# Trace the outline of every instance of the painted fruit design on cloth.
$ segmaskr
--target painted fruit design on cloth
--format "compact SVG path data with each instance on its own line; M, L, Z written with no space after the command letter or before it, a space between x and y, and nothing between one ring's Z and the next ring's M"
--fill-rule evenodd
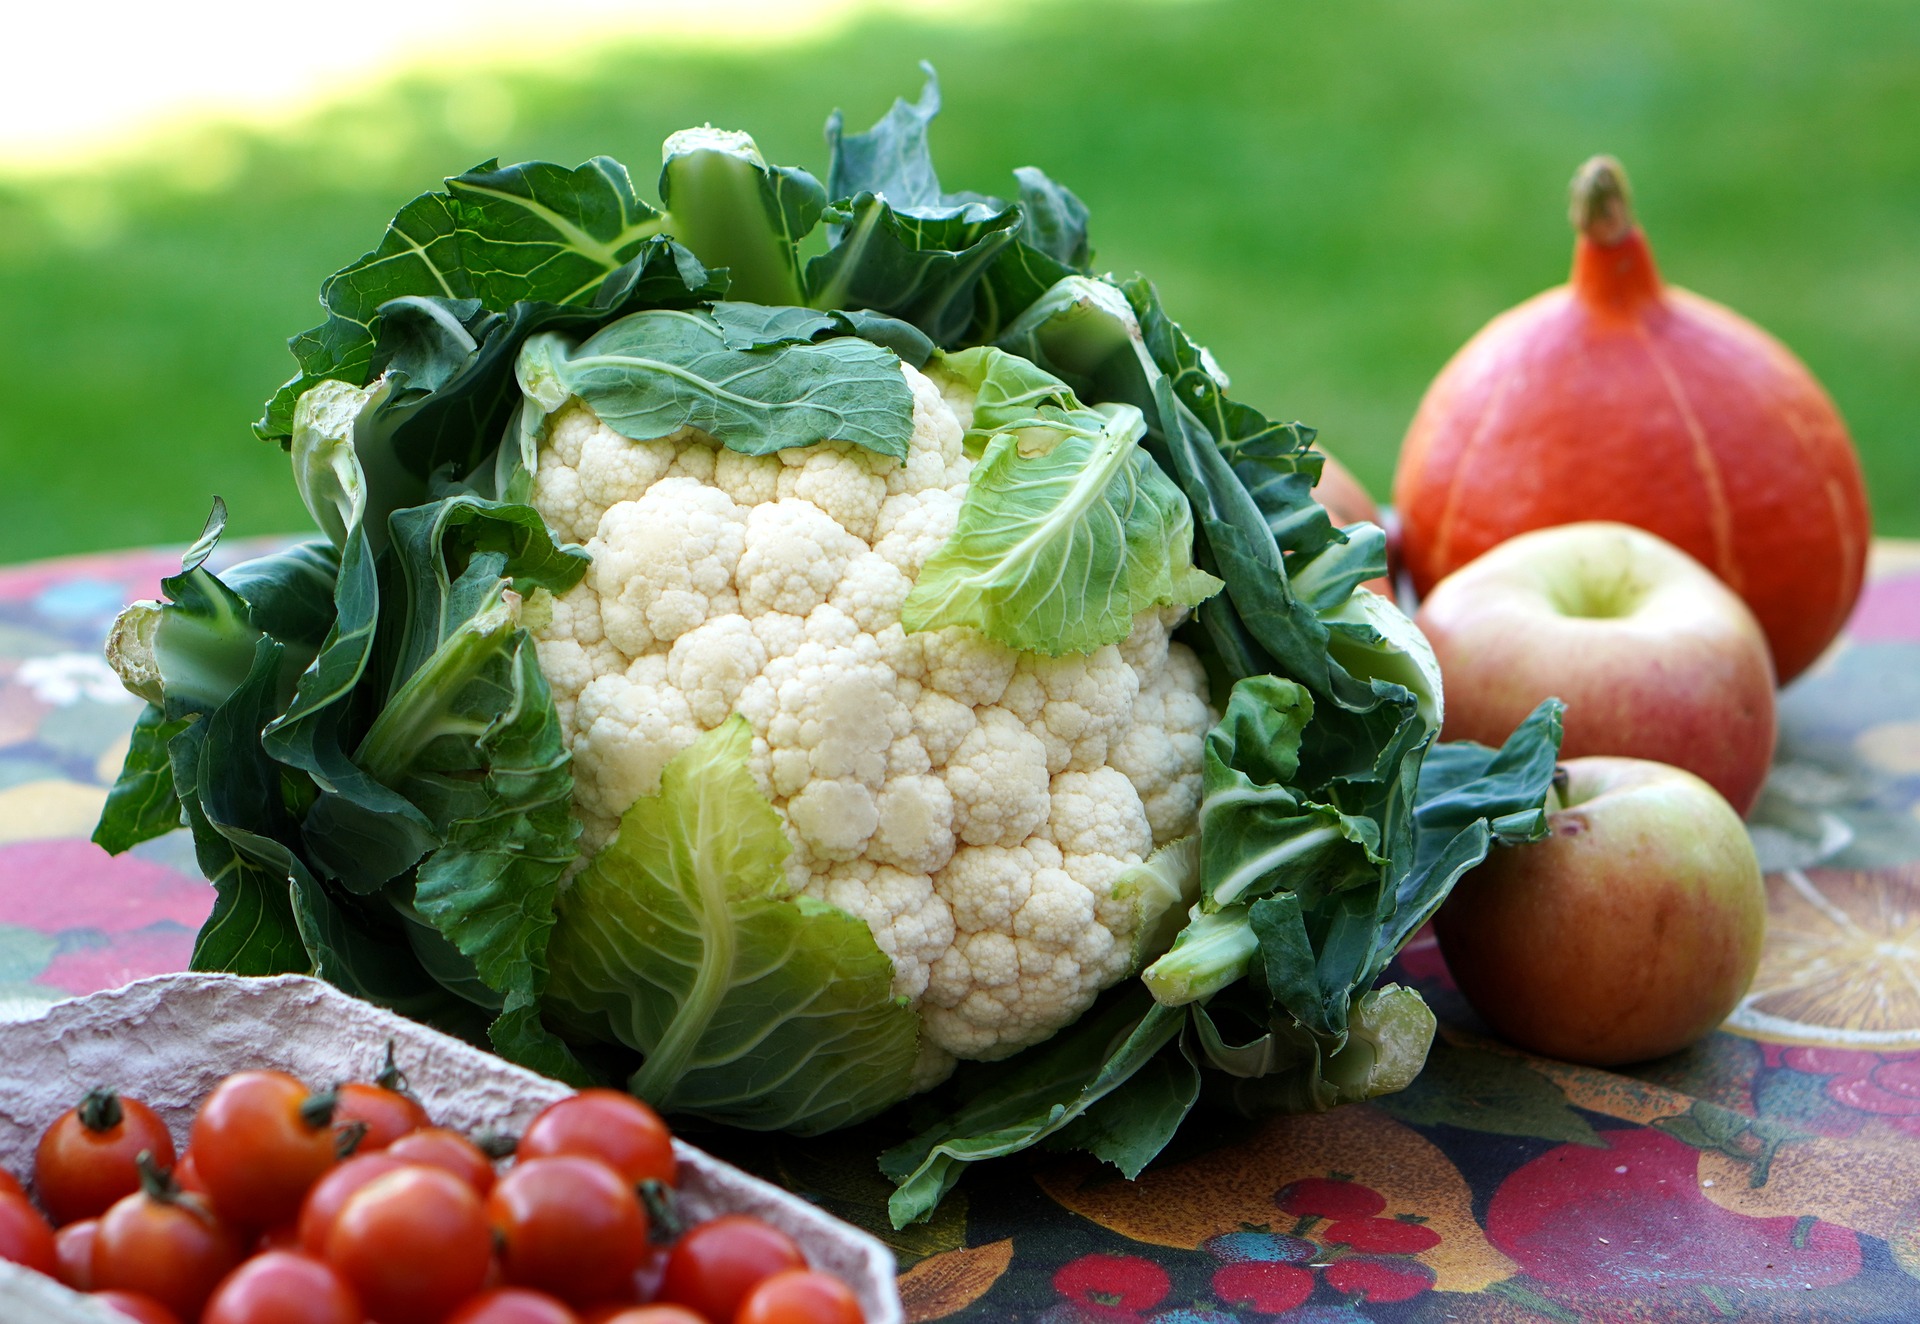
M1084 1255L1062 1266L1053 1276L1053 1287L1084 1319L1122 1321L1136 1320L1162 1302L1173 1288L1168 1273L1152 1260L1136 1256L1117 1256L1097 1253Z
M1677 1287L1804 1290L1842 1283L1861 1272L1861 1246L1853 1230L1810 1217L1754 1218L1724 1209L1708 1200L1698 1185L1698 1151L1655 1129L1605 1131L1605 1149L1564 1143L1520 1167L1503 1183L1490 1202L1486 1223L1489 1239L1538 1282L1579 1291L1631 1296Z
M1223 1265L1214 1272L1211 1283L1214 1294L1223 1304L1268 1315L1281 1314L1305 1303L1315 1288L1315 1275L1305 1267L1270 1261L1246 1261Z
M1334 1314L1366 1304L1408 1301L1435 1287L1438 1276L1434 1268L1416 1257L1441 1245L1444 1238L1419 1215L1382 1216L1389 1203L1379 1191L1338 1172L1295 1180L1274 1193L1273 1202L1281 1214L1292 1219L1291 1232L1252 1227L1210 1238L1201 1247L1221 1263L1209 1282L1216 1300L1230 1308L1294 1320L1300 1317L1289 1313L1305 1306L1322 1282L1343 1304L1307 1308ZM1345 1318L1364 1318L1347 1312Z
M1223 1264L1255 1262L1305 1263L1313 1259L1320 1249L1313 1241L1294 1235L1249 1229L1212 1237L1202 1244L1202 1249Z
M1372 1189L1342 1176L1337 1175L1327 1178L1306 1178L1291 1183L1276 1193L1275 1202L1282 1211L1300 1218L1343 1220L1367 1219L1379 1214L1388 1206L1385 1198Z
M1369 1303L1390 1303L1410 1300L1431 1288L1436 1280L1433 1270L1418 1261L1370 1256L1354 1256L1335 1261L1325 1269L1325 1279L1334 1290Z
M1726 1028L1770 1041L1821 1047L1889 1051L1920 1050L1920 863L1872 871L1788 870L1767 876L1768 932L1759 967L1750 990L1728 1019Z

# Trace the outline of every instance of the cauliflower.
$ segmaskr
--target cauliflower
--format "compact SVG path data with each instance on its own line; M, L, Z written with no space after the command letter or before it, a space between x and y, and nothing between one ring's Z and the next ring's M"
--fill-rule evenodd
M538 461L532 502L554 529L581 541L593 559L585 579L555 600L536 641L573 756L585 856L607 841L636 797L658 793L667 762L736 712L752 724L752 776L785 822L789 889L862 918L893 965L893 991L918 1007L926 1046L921 1076L935 1079L953 1058L1003 1058L1072 1022L1129 968L1140 908L1114 896L1115 881L1159 846L1192 831L1201 796L1201 742L1214 721L1199 660L1169 636L1182 608L1142 611L1123 643L1061 658L1019 653L965 627L907 633L901 608L928 559L953 535L974 465L962 443L974 411L964 383L900 364L912 394L912 434L904 462L834 441L755 456L724 449L690 429L651 443L626 440L576 398L554 413Z
M1312 501L1312 433L1229 398L1226 378L1140 279L1094 276L1082 202L1036 168L1017 171L1018 198L943 191L926 147L939 96L931 76L921 95L856 135L831 118L827 178L765 160L746 134L701 127L664 143L656 207L620 162L485 164L404 205L376 246L322 285L327 320L289 342L299 362L254 429L283 445L320 538L213 571L227 512L219 500L158 601L133 604L115 625L107 655L144 707L93 839L118 852L186 824L218 894L195 963L238 972L309 971L561 1078L622 1085L668 1114L805 1136L863 1123L968 1060L1008 1059L920 1109L928 1129L884 1155L895 1227L926 1217L970 1163L1041 1144L1092 1147L1130 1172L1160 1150L1202 1083L1251 1110L1325 1108L1403 1086L1423 1060L1434 1022L1416 993L1374 986L1393 955L1488 848L1542 836L1561 719L1549 700L1499 750L1436 745L1443 700L1431 652L1410 623L1357 586L1383 572L1386 536L1371 524L1335 528ZM1151 1066L1155 1108L1103 1103ZM1205 613L1191 652L1171 635L1192 608ZM1230 988L1234 1026L1212 1020Z

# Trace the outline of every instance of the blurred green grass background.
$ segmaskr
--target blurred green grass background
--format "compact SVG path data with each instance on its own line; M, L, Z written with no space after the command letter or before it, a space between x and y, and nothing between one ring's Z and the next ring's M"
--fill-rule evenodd
M1599 150L1622 157L1667 276L1753 316L1794 348L1834 394L1862 450L1878 532L1920 536L1920 9L1908 0L1631 0L1603 6L1516 0L1159 0L1037 0L968 22L884 13L795 45L693 48L623 40L566 67L513 75L432 68L318 110L290 129L183 129L111 168L0 182L0 560L191 538L214 491L227 498L238 534L306 526L281 453L248 433L262 399L291 369L284 338L316 321L318 281L369 247L404 200L484 158L625 159L649 194L661 137L706 121L754 132L769 158L826 170L821 121L837 105L858 128L919 86L917 59L937 62L947 100L933 143L947 187L1008 191L1012 167L1038 163L1089 203L1099 266L1154 277L1174 314L1215 350L1245 400L1320 427L1323 442L1384 498L1399 440L1427 381L1459 344L1495 312L1564 277L1570 250L1563 189L1578 161Z

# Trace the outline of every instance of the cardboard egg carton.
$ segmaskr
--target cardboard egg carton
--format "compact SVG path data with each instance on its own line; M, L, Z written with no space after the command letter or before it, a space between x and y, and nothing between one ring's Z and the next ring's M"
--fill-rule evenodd
M519 1134L541 1108L571 1092L569 1088L301 975L261 978L184 973L142 980L119 989L54 1004L36 1019L0 1024L0 1166L26 1181L41 1132L89 1088L106 1084L148 1104L165 1120L182 1151L193 1114L221 1078L239 1069L279 1069L319 1086L367 1076L378 1067L390 1039L409 1084L437 1123L473 1136L488 1131ZM846 1281L860 1298L868 1324L903 1324L892 1253L877 1240L791 1195L677 1140L680 1207L691 1221L726 1213L749 1213L790 1234L814 1266ZM37 1274L0 1261L0 1322L7 1324L124 1324L124 1318Z

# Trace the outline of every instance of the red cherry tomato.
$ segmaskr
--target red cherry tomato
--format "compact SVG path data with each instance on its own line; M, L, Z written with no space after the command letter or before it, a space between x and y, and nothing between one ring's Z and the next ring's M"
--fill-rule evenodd
M584 1316L581 1324L709 1324L706 1318L678 1305L656 1303L647 1305L610 1306Z
M184 1192L211 1199L210 1193L198 1172L197 1161L190 1149L187 1153L181 1155L171 1174L172 1181Z
M313 1186L302 1205L296 1227L296 1247L313 1256L322 1257L326 1254L327 1239L340 1212L353 1195L378 1178L406 1166L403 1160L384 1152L353 1157L331 1170Z
M580 1324L579 1317L563 1303L547 1294L526 1289L509 1287L488 1291L470 1300L446 1320L444 1324Z
M24 1196L0 1195L0 1259L20 1264L51 1277L59 1277L58 1257L53 1229Z
M480 1199L465 1183L446 1172L433 1168L406 1166L379 1177L352 1195L342 1208L327 1239L326 1257L354 1289L370 1315L386 1324L433 1324L482 1287L492 1257L492 1237Z
M502 1266L509 1282L546 1291L575 1304L593 1303L628 1292L634 1274L648 1252L648 1219L634 1192L619 1172L596 1160L572 1155L520 1160L497 1184L487 1200L488 1217L498 1237Z
M92 1288L92 1262L93 1246L98 1230L98 1219L86 1219L67 1224L54 1235L59 1280L76 1291L86 1291Z
M255 1257L238 1268L219 1285L201 1317L202 1324L360 1324L365 1316L354 1293L332 1266L303 1255L282 1251L272 1251Z
M43 1135L36 1150L34 1184L40 1202L56 1225L98 1216L123 1197L140 1189L141 1179L135 1162L142 1151L151 1153L154 1164L163 1170L173 1167L175 1151L171 1135L159 1117L146 1105L105 1088L90 1090L74 1108L59 1116Z
M315 1096L295 1077L277 1071L246 1071L226 1077L206 1100L192 1126L190 1143L197 1172L223 1218L253 1227L267 1227L292 1220L308 1190L337 1161L328 1095Z
M0 1196L11 1195L26 1198L26 1193L24 1188L17 1178L4 1168L0 1168Z
M662 1301L682 1304L713 1321L732 1321L741 1304L757 1285L779 1272L807 1268L804 1254L788 1235L757 1219L742 1215L726 1215L695 1226L678 1241L669 1256L659 1295Z
M105 1305L139 1324L181 1324L179 1317L151 1297L138 1293L114 1290L89 1293L89 1299L99 1304Z
M376 1084L355 1082L341 1085L335 1091L337 1101L334 1113L334 1128L344 1136L354 1129L362 1128L350 1151L353 1155L382 1151L401 1137L431 1124L424 1107L410 1096Z
M668 1127L651 1107L631 1096L609 1089L589 1089L551 1104L536 1116L518 1143L516 1158L521 1159L574 1155L598 1159L616 1169L632 1186L649 1179L674 1184L678 1170Z
M763 1281L750 1292L734 1316L733 1324L865 1324L864 1314L854 1293L844 1282L828 1274L807 1270L793 1270L777 1274Z
M150 1296L184 1319L195 1320L217 1283L244 1257L243 1245L196 1197L141 1191L123 1198L101 1217L94 1244L92 1271L95 1288L131 1291Z
M405 1162L442 1168L465 1181L483 1197L491 1190L497 1175L491 1161L472 1141L454 1131L428 1127L403 1136L382 1152Z
M302 1248L297 1224L284 1224L262 1231L254 1242L252 1254L257 1255L273 1252L301 1252Z

